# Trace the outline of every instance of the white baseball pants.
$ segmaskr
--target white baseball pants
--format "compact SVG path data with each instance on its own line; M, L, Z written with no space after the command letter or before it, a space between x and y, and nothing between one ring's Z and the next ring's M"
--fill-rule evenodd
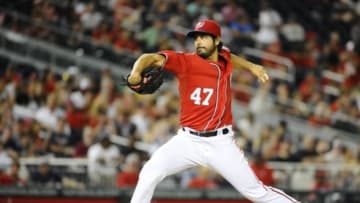
M221 134L213 137L200 137L191 134L187 131L180 129L174 137L156 151L141 170L139 180L132 197L131 203L150 203L155 189L156 185L166 177L189 168L200 165L211 168L220 174L240 192L244 196L254 202L259 203L297 203L297 201L280 190L264 185L260 182L254 174L242 152L234 142L232 129L226 135Z

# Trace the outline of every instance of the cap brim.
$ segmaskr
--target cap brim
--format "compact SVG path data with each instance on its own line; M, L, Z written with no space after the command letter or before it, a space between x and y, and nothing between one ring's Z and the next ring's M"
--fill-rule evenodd
M194 38L196 34L200 33L203 34L207 34L213 36L215 36L211 33L202 31L191 31L189 32L188 32L186 36L192 38Z

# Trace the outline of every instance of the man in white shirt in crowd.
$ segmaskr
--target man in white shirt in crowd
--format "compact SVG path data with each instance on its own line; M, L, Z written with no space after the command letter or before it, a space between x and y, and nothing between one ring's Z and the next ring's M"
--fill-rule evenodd
M102 134L100 138L99 142L90 146L87 156L88 158L88 172L90 183L95 185L110 186L114 186L115 182L115 177L118 171L117 167L120 163L121 159L121 155L119 150L117 146L111 143L110 139L108 134Z

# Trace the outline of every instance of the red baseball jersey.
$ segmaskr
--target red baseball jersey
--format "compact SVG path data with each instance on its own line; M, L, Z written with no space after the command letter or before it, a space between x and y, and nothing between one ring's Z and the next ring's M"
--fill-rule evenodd
M185 127L189 127L198 131L210 131L226 125L232 125L231 98L231 74L232 70L231 55L230 51L224 48L219 54L219 58L218 62L210 61L202 58L195 53L189 53L170 51L166 50L159 52L167 58L163 68L175 74L179 83L179 90L181 107L180 116L180 124Z

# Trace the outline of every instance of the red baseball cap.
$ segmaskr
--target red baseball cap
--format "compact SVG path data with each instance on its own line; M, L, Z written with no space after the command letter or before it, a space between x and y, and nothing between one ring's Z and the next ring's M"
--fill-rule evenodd
M193 30L188 33L187 34L188 37L194 37L196 33L203 33L210 34L216 37L221 37L221 30L220 25L216 22L212 20L201 20L195 25L194 30Z

